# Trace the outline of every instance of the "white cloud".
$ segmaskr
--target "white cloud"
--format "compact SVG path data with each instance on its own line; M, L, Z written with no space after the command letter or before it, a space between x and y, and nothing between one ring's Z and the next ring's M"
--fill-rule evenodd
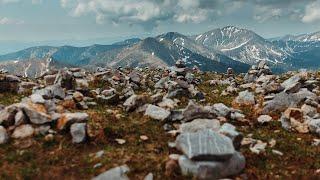
M0 3L4 4L13 3L19 2L21 0L0 0Z
M42 2L42 0L32 0L32 2L31 0L32 4L41 4Z
M302 18L302 22L309 23L317 21L320 21L320 0L316 0L318 1L315 1L307 5L305 9L305 13L303 17Z
M7 17L0 17L0 25L10 25L14 24L15 25L24 24L24 21L19 20L11 19Z
M230 0L218 0L214 1L208 0L60 0L61 6L69 10L71 15L77 17L89 14L94 14L96 17L96 22L101 24L107 21L116 24L122 23L137 24L150 27L150 23L155 26L158 22L167 21L173 21L181 23L193 22L198 23L208 20L208 18L212 19L218 15L223 14L221 10L221 3L225 3L232 8L238 7L241 3Z

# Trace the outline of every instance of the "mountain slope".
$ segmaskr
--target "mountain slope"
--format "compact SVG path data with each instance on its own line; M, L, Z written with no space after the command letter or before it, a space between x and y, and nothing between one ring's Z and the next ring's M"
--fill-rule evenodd
M186 36L179 33L174 32L170 32L165 34L164 34L157 37L157 38L160 42L165 40L170 41L180 46L188 49L200 55L218 62L222 63L227 66L231 67L235 69L239 72L242 72L243 70L248 68L248 65L238 61L234 60L214 49L209 47L207 47L202 44L198 43L194 40Z
M283 63L283 60L286 58L287 54L277 47L270 42L253 32L245 29L241 29L236 27L228 26L221 29L217 29L198 35L190 37L198 43L202 44L205 46L219 51L225 55L233 59L249 64L254 64L259 61L264 60L274 64Z
M202 70L206 71L210 71L225 72L229 65L222 62L215 61L192 51L169 40L163 39L150 38L146 38L146 39L135 45L127 49L125 49L117 55L117 57L109 64L112 66L128 66L132 67L143 66L141 67L148 66L152 67L167 66L173 66L177 60L183 60L188 67L198 66ZM238 65L233 67L237 72L243 72L248 69L248 65L241 64L241 66Z
M297 36L293 35L287 35L283 37L277 39L277 40L286 41L296 41L307 42L311 42L320 41L320 30L319 32L309 33L310 34L295 35Z

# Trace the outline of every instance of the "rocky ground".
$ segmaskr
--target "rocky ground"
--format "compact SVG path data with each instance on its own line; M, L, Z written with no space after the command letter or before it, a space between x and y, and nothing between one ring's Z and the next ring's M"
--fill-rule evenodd
M224 74L201 72L197 68L191 69L185 68L184 62L178 61L175 68L167 69L108 69L100 68L94 73L75 68L58 70L50 70L37 79L21 78L1 72L0 77L0 162L0 179L194 179L219 179L223 178L240 179L320 179L320 88L320 74L316 72L290 72L280 75L273 75L265 62L260 62L257 66L253 66L246 74L235 75L231 68Z

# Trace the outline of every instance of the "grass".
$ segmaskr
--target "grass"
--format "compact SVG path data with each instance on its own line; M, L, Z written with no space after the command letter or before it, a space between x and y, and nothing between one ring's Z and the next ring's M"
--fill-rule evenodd
M166 171L165 167L169 154L178 152L169 148L167 143L176 139L166 134L162 127L163 123L148 118L138 113L126 113L121 107L100 104L94 108L86 111L90 117L88 133L91 141L81 144L72 144L70 135L68 133L56 135L54 140L48 142L41 136L34 137L32 146L26 149L21 149L15 146L12 139L8 144L0 146L0 179L89 179L109 169L120 165L127 164L131 170L128 176L132 179L142 179L150 172L154 173L155 179L193 179L189 177L182 177L178 172L169 176L165 176ZM319 179L319 175L315 174L316 170L320 169L320 147L311 146L312 140L317 137L311 134L299 134L283 130L279 122L275 121L266 125L260 125L256 123L256 116L253 111L252 107L240 107L251 123L239 122L231 122L246 136L251 133L254 138L267 142L273 138L277 142L274 148L267 147L266 152L258 155L251 153L248 147L243 147L241 150L245 156L247 162L244 174L250 179ZM225 90L228 86L210 86L207 80L223 78L220 74L209 73L200 76L203 80L198 89L206 94L206 100L203 104L223 103L232 107L232 102L236 95L220 96L221 92ZM0 104L8 105L19 101L23 96L9 94L0 94ZM101 158L93 158L92 154L102 150L105 152ZM91 84L91 88L107 86L99 81ZM178 108L184 108L189 100L182 98ZM283 156L273 154L272 149L284 152ZM123 139L127 142L121 145L116 142L117 138ZM149 139L145 141L140 139L140 135L146 135ZM97 163L102 163L101 167L93 168Z

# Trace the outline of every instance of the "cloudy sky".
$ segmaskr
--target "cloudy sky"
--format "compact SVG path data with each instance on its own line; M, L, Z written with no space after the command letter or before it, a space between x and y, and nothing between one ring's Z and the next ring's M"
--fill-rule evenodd
M169 31L175 31L187 34L195 34L216 28L231 25L250 29L267 38L272 37L281 36L287 34L298 34L310 32L320 31L320 0L0 0L0 40L30 41L61 40L72 40L103 39L107 42L111 42L130 37L145 37Z

